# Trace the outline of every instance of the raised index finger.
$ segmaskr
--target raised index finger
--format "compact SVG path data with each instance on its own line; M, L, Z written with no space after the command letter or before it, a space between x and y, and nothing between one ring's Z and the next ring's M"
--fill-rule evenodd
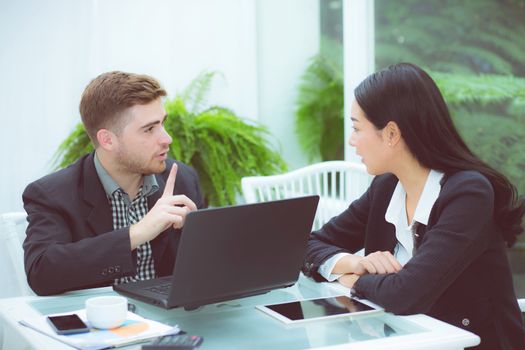
M165 188L162 196L164 197L173 195L176 178L177 170L178 168L176 163L174 163L171 168L170 173L167 179Z

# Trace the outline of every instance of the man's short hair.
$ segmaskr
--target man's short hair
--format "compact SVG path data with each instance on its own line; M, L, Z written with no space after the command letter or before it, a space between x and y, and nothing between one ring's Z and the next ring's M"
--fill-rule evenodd
M141 75L117 71L112 71L100 75L90 82L85 89L82 95L79 109L84 126L87 133L96 148L98 147L97 134L98 130L103 129L107 129L117 134L122 131L127 121L123 112L127 109L135 105L142 105L150 103L160 97L166 96L166 92L157 80L147 75Z

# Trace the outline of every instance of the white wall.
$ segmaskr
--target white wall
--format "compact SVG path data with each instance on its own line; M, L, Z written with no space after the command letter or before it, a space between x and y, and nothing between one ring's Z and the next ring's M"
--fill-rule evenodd
M171 96L180 91L203 69L221 72L224 78L219 78L213 85L210 103L229 107L241 116L259 120L269 126L281 145L285 159L293 168L304 164L295 137L293 126L293 112L298 78L306 66L306 60L317 51L319 26L317 0L62 0L0 0L0 140L0 213L22 209L21 195L26 184L52 171L50 161L57 147L79 120L78 107L81 93L88 82L98 74L115 69L149 74L159 79Z
M309 65L309 59L318 52L320 41L320 31L319 0L259 0L257 4L258 58L259 96L259 120L269 126L271 132L280 142L282 154L287 161L290 169L298 168L307 164L307 158L300 149L295 131L295 117L296 103L301 76Z
M211 93L211 101L233 108L240 115L256 119L257 115L255 9L255 1L237 0L199 0L195 1L177 0L134 0L100 0L95 2L98 6L92 27L94 36L92 48L89 54L93 57L91 76L107 71L117 69L147 73L160 79L171 95L185 87L203 69L221 72L225 77L217 79Z
M88 2L73 2L64 0L38 1L1 1L0 6L0 117L1 126L0 131L0 212L17 210L21 209L21 192L28 182L48 172L51 157L60 142L77 121L77 109L79 96L88 78L86 69L87 61L87 48L84 43L89 41L88 23L90 18L84 15L89 9Z

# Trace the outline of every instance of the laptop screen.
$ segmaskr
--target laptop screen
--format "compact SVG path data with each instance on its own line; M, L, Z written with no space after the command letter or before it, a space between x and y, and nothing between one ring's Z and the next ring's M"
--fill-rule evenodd
M319 196L307 196L289 199L217 208L202 209L188 214L181 235L172 277L130 283L114 286L115 290L126 295L169 308L180 306L191 308L206 304L258 294L294 284L297 280L305 257L307 243L319 200ZM166 297L153 292L155 284L166 283L166 279L172 279L172 284Z

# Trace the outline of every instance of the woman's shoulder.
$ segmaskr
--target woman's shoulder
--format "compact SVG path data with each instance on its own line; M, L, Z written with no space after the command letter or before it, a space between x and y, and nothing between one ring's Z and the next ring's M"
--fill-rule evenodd
M459 184L463 185L471 183L472 184L477 184L492 187L492 186L488 178L478 171L474 170L462 170L452 173L448 173L443 177L443 181L444 185L447 184L450 186L453 185L459 185Z
M492 200L494 196L494 191L492 185L488 179L488 178L478 171L474 170L464 170L446 174L445 175L442 180L442 194L449 194L470 193L474 192L482 194Z

